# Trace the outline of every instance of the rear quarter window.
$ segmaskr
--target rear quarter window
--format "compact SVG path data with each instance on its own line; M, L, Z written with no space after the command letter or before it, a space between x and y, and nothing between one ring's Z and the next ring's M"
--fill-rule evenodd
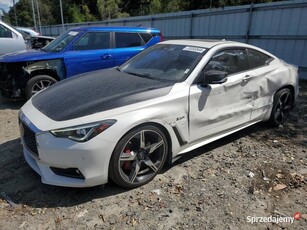
M255 68L260 67L266 65L267 61L268 61L273 58L261 52L251 49L247 49L249 59L251 67L251 68Z
M148 42L152 39L152 35L149 33L140 33L140 35L146 44Z
M116 32L115 35L115 42L116 48L121 48L134 47L143 46L144 44L144 42L141 36L137 33L130 33Z

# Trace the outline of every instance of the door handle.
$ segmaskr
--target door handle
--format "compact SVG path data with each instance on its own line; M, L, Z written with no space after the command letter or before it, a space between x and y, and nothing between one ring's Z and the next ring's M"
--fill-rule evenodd
M254 77L251 75L247 75L243 78L243 82L245 82L251 79L252 78Z
M101 56L100 55L101 59L107 59L111 57L113 55L109 54L105 54Z

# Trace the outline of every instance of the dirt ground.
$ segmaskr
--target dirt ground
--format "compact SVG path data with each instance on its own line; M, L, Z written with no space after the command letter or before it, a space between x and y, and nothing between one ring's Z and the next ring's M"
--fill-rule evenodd
M11 229L307 229L307 86L307 82L301 82L300 96L298 105L291 115L290 119L284 126L273 129L263 124L258 124L189 153L170 166L166 167L151 183L133 190L125 190L112 183L92 188L81 189L57 187L42 184L38 175L26 164L21 150L17 120L18 109L22 106L23 102L14 102L0 97L0 230ZM300 212L301 218L293 223L248 223L248 217L266 217L270 216L293 217L295 212ZM4 197L11 199L15 204L10 205Z

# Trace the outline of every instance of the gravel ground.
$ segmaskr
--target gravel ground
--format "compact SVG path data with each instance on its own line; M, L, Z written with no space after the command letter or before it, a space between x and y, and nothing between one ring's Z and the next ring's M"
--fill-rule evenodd
M42 184L38 175L26 164L21 151L17 120L18 109L22 106L23 102L14 102L0 97L0 226L0 230L11 229L306 229L307 223L307 107L307 82L301 82L301 91L298 105L291 115L289 121L282 127L272 129L263 124L258 124L191 152L187 154L172 165L165 168L151 183L133 190L125 190L112 183L92 188L81 189L57 187ZM300 212L301 218L293 223L248 223L248 217L278 217L293 217L295 212ZM14 202L11 206L7 201L8 197Z

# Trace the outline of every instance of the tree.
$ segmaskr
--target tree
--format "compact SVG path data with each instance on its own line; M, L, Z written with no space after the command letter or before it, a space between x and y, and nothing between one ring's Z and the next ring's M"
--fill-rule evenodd
M210 7L222 7L226 6L250 4L251 2L258 3L270 2L279 0L123 0L72 0L62 0L64 20L66 23L102 20L125 17L143 15L164 13L202 9L205 9ZM39 5L41 20L42 25L61 24L61 18L59 0L33 0L38 1ZM33 19L31 0L19 0L15 5L18 26L33 27L34 24ZM3 18L4 21L10 22L15 26L15 16L14 9L12 6L8 12Z
M68 11L69 17L69 22L74 23L82 22L83 20L83 16L81 12L80 11L79 7L77 5L73 4L73 5L69 7Z
M121 4L121 0L97 0L97 5L101 19L102 20L117 18L125 16L129 16L129 14L125 12L120 12L120 8L119 5Z
M162 12L163 10L163 9L162 5L161 0L152 0L149 4L149 12L147 13L152 14L157 14Z

